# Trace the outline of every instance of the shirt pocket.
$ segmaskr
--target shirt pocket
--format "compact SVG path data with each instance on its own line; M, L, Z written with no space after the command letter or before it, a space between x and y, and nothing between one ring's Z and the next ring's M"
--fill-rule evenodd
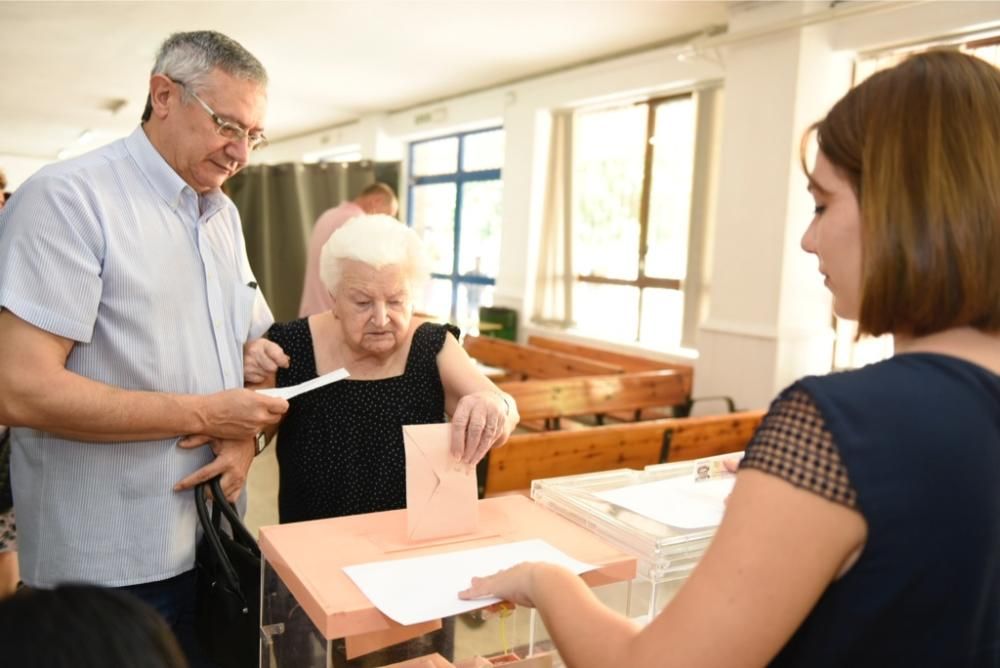
M234 284L233 316L232 320L234 337L239 344L245 343L248 339L253 318L254 307L257 295L257 288L255 284L238 281Z

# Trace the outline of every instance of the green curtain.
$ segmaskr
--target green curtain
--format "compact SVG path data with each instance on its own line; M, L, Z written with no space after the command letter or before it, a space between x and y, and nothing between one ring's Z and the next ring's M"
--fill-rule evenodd
M400 169L398 162L382 163L360 161L344 163L253 165L247 167L227 182L226 190L239 210L242 221L250 264L277 321L282 322L297 318L309 237L315 221L323 211L355 196L365 187L378 179L397 189Z

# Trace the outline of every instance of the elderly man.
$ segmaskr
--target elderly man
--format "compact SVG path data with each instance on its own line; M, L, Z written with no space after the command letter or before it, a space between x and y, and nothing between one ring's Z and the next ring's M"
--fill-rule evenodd
M204 665L193 637L194 565L197 519L190 486L220 473L227 496L238 495L255 452L255 435L287 411L287 402L243 389L242 344L264 332L273 320L248 264L239 215L219 186L247 163L249 151L263 146L266 74L258 60L230 38L212 31L174 34L163 43L153 68L143 123L128 137L75 159L46 167L22 185L0 216L0 423L12 425L12 478L17 507L21 576L28 585L45 588L67 580L128 588L158 609L174 628L193 665ZM211 447L179 448L208 439Z
M311 235L307 251L307 259L300 305L299 317L305 317L330 310L333 305L332 298L321 281L319 260L322 248L332 234L349 220L355 217L367 214L383 214L395 217L398 211L398 201L392 189L384 183L376 182L364 188L352 201L346 201L335 207L327 210L317 219Z

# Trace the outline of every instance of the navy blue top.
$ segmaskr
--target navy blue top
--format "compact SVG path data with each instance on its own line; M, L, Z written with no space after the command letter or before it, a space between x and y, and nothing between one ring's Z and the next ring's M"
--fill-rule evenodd
M279 521L283 523L398 509L406 506L405 465L402 425L445 422L445 399L436 359L449 331L457 338L458 330L452 326L423 323L414 332L403 375L377 380L343 380L293 398L278 433L277 456L279 467ZM279 344L290 358L290 367L277 371L278 388L305 382L317 376L312 337L307 318L272 326L267 337Z
M918 353L902 355L853 371L803 379L792 387L807 391L823 417L858 496L858 508L868 524L868 539L859 560L844 576L829 587L806 620L771 664L775 666L934 666L961 667L1000 666L1000 376L971 363L944 355Z

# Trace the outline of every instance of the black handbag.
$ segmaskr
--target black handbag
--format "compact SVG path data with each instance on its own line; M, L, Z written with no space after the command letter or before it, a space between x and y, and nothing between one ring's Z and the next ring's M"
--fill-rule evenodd
M196 551L197 597L196 617L199 639L206 654L222 668L248 668L257 666L259 661L261 556L258 545L239 517L237 510L223 495L219 477L195 487L196 507L204 535ZM221 516L225 516L232 531L232 536L221 528ZM211 516L208 511L206 495L210 488L213 496Z

